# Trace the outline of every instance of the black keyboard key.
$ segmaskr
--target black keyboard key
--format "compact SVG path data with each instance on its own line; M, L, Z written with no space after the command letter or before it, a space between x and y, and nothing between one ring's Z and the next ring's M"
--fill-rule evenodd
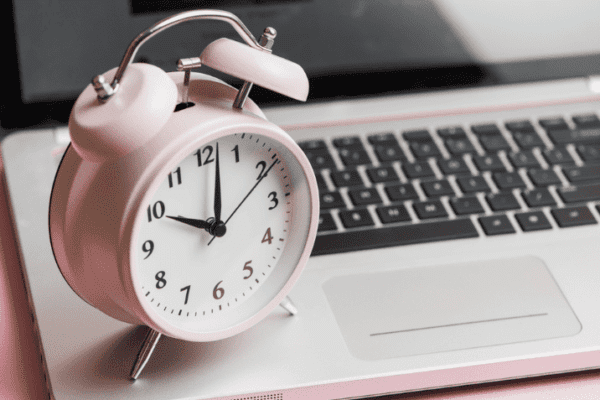
M467 153L471 153L476 152L472 144L468 138L464 137L465 138L449 138L444 141L449 153L452 155L461 155Z
M477 168L481 171L506 171L506 168L501 160L498 155L494 154L489 155L481 156L474 156L473 160Z
M354 170L345 170L343 171L335 171L331 172L331 177L334 183L337 187L356 186L364 186L363 181L358 171Z
M417 162L413 163L403 163L402 168L407 177L411 179L433 177L435 175L429 163L425 162Z
M553 206L557 204L547 188L540 188L526 191L522 193L523 198L529 207L534 207Z
M465 162L462 158L452 158L450 159L446 159L438 160L439 167L445 175L460 174L470 173L471 172L469 168Z
M349 196L354 205L357 206L367 205L374 204L379 204L383 202L376 189L377 188L363 188L361 189L352 189L348 191Z
M333 143L336 148L343 148L364 149L364 148L360 139L358 136L350 136L346 137L342 137L333 139Z
M374 150L379 161L383 163L388 162L399 161L403 161L407 159L402 149L396 144L391 144L389 145L380 145L376 146Z
M515 217L524 232L536 231L543 230L551 229L552 226L542 211L533 211L535 212L519 213L515 214Z
M318 184L319 191L324 191L328 190L327 185L322 175L317 171L315 171L315 175L317 182L317 186Z
M358 149L352 148L344 148L339 150L339 154L341 159L345 166L353 166L367 164L371 164L370 158L365 150Z
M519 120L517 121L511 121L506 123L505 125L508 130L514 133L515 132L535 132L534 128L532 124L529 120Z
M303 150L305 151L316 150L326 150L326 145L325 141L316 139L314 140L302 141L298 143L299 147Z
M319 219L318 232L323 232L328 231L337 230L337 227L334 220L332 216L329 212L325 212L320 214Z
M410 143L410 147L412 152L416 158L422 159L426 158L439 156L440 152L438 148L433 141L415 141Z
M519 203L515 197L512 192L506 192L504 193L500 193L490 194L486 195L486 199L490 207L494 211L499 211L514 210L522 208Z
M450 203L456 215L460 215L477 214L484 213L484 210L480 202L476 196L466 196L459 198L455 198L450 201Z
M534 185L540 187L557 184L560 184L561 182L559 178L553 170L547 169L533 169L528 171L528 175Z
M480 135L496 135L500 134L500 131L498 127L494 124L481 124L477 125L472 125L471 129L475 134Z
M445 139L450 138L462 138L466 137L466 133L464 129L462 127L458 126L457 127L453 127L441 128L437 130L438 135L443 138Z
M324 150L306 150L304 151L313 169L318 170L328 168L335 168L335 163L332 157L326 149Z
M549 131L548 134L554 143L559 145L572 143L577 144L582 143L595 143L600 142L600 128L595 128L593 129L563 130L555 131Z
M559 164L574 164L575 162L574 160L567 150L563 147L556 147L552 149L548 149L543 152L544 156L548 163L552 165Z
M371 249L448 240L479 237L478 232L470 219L456 219L454 220L413 224L381 228L372 230L367 233L363 231L337 233L317 236L312 252L312 256Z
M398 175L394 169L390 165L385 167L371 167L366 170L367 174L372 182L374 183L391 182L395 182L399 181Z
M392 206L377 207L376 211L382 223L386 224L390 223L405 222L411 221L411 218L406 208L402 205L390 205Z
M386 193L391 201L417 200L419 197L417 193L412 184L408 183L406 184L402 184L386 186L385 189Z
M600 165L596 164L589 165L585 165L580 167L567 167L563 168L563 172L567 178L571 182L594 181L600 181Z
M561 227L571 227L576 226L596 224L597 222L596 220L590 211L587 206L582 206L578 207L571 207L559 209L550 210L557 223Z
M421 185L422 189L427 196L431 198L437 198L442 196L449 195L453 196L455 193L453 189L447 180L436 180L438 181L422 182Z
M523 151L516 153L509 153L508 157L516 169L517 168L537 168L541 166L534 155L532 151Z
M413 131L409 131L403 132L402 136L403 136L405 140L410 142L417 141L432 141L432 138L430 134L427 130L415 130Z
M526 184L521 177L517 172L495 172L492 176L495 183L500 190L506 190L516 188L525 188Z
M434 201L429 201L413 203L413 207L416 213L420 219L427 219L434 218L447 217L448 215L442 203L437 200L432 200Z
M353 228L369 226L373 226L374 224L372 217L367 209L356 209L350 210L340 211L339 216L343 224L347 228Z
M577 145L577 151L582 160L586 162L600 162L600 145Z
M345 203L339 192L321 192L320 195L320 208L322 209L341 208L345 208Z
M596 127L600 127L600 120L599 120L597 115L595 114L584 114L582 115L577 115L572 117L573 121L577 126L578 127L583 128Z
M464 193L487 192L491 190L489 186L485 180L482 176L472 176L468 177L458 177L457 182L460 188Z
M430 134L427 130L418 130L414 131L408 131L403 133L404 139L409 142L411 150L416 158L423 158L434 157L440 155L439 150L435 144Z
M550 117L552 118L548 118L540 119L539 122L542 127L548 131L555 130L562 130L569 129L569 128L565 121L562 117Z
M533 132L514 132L513 137L518 146L523 149L530 149L536 147L544 146L544 143L537 133L532 131Z
M501 150L510 150L510 146L504 137L498 134L499 135L491 135L479 136L479 140L482 146L486 151L491 152L495 152Z
M600 184L588 184L574 187L558 188L558 193L562 199L566 203L573 203L593 201L600 200Z
M398 142L395 137L393 133L381 133L377 134L369 135L367 139L370 144L374 146L379 145L398 145Z
M505 234L517 233L506 215L498 215L496 216L480 217L479 220L480 224L486 235L491 236Z

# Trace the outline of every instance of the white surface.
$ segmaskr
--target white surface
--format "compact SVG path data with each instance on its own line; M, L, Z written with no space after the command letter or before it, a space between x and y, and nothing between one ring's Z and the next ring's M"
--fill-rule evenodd
M492 63L544 58L582 55L600 53L600 2L593 0L576 0L570 1L548 0L435 0L443 14L451 25L463 40L467 47L479 61Z

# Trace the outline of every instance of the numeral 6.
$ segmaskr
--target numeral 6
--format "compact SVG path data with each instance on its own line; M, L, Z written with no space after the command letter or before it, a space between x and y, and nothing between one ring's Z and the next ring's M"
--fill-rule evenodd
M217 300L221 299L224 295L225 292L223 288L219 288L219 285L224 281L219 281L215 287L213 291L213 297Z

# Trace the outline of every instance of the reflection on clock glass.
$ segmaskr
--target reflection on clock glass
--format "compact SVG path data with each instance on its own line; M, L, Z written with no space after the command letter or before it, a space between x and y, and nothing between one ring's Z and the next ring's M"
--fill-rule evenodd
M145 301L160 314L173 322L221 315L243 303L259 290L274 269L285 248L291 222L292 206L289 200L292 178L284 159L268 139L260 135L244 133L224 137L204 145L182 160L164 179L145 209L146 213L140 227L137 246L137 268Z

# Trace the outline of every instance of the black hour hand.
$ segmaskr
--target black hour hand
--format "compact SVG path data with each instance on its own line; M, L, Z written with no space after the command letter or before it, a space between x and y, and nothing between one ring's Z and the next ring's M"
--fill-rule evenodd
M208 229L211 227L211 223L203 220L187 218L179 216L177 217L172 216L168 216L166 217L197 228L204 229Z
M172 216L168 216L166 217L197 228L206 230L209 233L214 236L221 237L226 233L226 229L225 224L221 221L217 221L213 218L210 218L206 221L198 219L185 218L180 216L176 217Z

